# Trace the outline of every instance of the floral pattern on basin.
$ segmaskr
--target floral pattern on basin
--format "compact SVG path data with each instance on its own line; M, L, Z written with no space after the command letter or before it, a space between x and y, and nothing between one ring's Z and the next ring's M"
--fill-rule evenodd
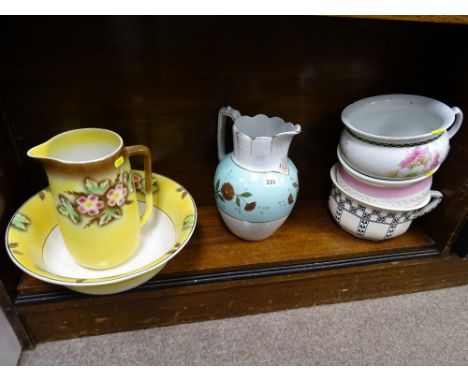
M29 218L25 215L21 213L17 213L13 218L11 222L11 225L17 229L21 231L27 231L28 226L32 223L31 222Z

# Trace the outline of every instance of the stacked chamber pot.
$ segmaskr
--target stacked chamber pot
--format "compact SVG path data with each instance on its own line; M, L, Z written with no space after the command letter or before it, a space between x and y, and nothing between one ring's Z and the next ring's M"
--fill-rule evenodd
M395 237L405 233L414 219L429 212L439 204L442 198L442 193L431 189L433 176L447 156L450 148L449 142L461 126L463 115L459 108L451 108L439 101L421 96L401 94L393 94L366 98L349 105L343 110L341 118L344 125L337 151L338 161L331 170L332 189L329 198L329 208L337 223L345 230L358 237L371 240L383 240Z

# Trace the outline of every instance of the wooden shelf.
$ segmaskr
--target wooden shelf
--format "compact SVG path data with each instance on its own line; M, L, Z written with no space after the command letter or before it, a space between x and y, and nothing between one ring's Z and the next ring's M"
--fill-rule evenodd
M364 19L390 20L399 21L429 22L436 23L462 24L468 24L468 16L462 15L355 15L345 16L343 17L348 17Z
M190 242L184 250L170 262L155 278L163 280L181 278L199 275L207 275L250 270L256 271L267 268L358 258L388 254L417 252L426 249L434 248L434 242L415 223L405 235L384 242L372 242L356 238L339 228L329 213L326 200L322 199L299 201L288 221L272 236L263 242L248 242L237 238L228 231L214 206L200 207L197 228ZM63 288L48 284L24 274L18 286L18 293L22 295L57 291Z

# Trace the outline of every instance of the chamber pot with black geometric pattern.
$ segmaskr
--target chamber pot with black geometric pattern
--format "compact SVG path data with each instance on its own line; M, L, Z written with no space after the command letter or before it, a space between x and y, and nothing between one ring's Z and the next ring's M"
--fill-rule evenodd
M337 181L337 164L331 168L330 174L332 182L332 188L329 197L328 203L329 209L333 217L340 227L346 231L359 238L376 241L387 240L404 234L410 226L413 220L430 212L441 202L443 195L438 191L431 190L427 196L422 202L415 206L410 208L390 208L364 201L356 192L352 195L342 188Z

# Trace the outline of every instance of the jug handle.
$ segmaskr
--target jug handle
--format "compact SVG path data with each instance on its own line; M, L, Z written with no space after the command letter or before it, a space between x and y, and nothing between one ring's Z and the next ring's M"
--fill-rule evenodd
M140 226L143 226L147 221L151 215L153 208L152 171L152 165L151 154L149 148L142 145L126 146L125 149L129 158L130 157L136 155L143 155L144 157L145 188L146 202L146 206L145 210L143 214L140 218Z
M461 110L457 107L452 107L452 111L454 112L455 116L455 120L453 124L447 130L449 140L450 139L457 133L460 127L463 120L463 114Z
M220 162L224 158L226 154L225 149L225 131L226 121L225 117L229 117L234 121L242 116L239 111L229 106L223 107L219 110L218 117L217 145L218 147L218 158Z

